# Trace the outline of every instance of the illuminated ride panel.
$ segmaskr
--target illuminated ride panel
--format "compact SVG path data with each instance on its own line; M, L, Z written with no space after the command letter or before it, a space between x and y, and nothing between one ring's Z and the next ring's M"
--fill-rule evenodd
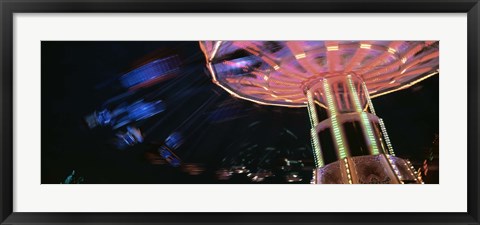
M438 74L439 54L438 42L433 41L257 41L201 41L200 45L207 61L207 66L211 73L213 82L234 96L261 104L289 107L307 107L311 124L311 140L316 166L312 183L394 183L423 183L409 161L396 157L388 137L384 123L376 114L372 104L371 98L409 87L418 82L431 76Z

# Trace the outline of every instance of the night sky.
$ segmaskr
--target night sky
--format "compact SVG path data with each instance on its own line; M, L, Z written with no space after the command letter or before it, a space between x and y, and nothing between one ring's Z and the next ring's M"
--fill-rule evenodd
M287 108L259 105L231 97L227 92L213 84L205 68L205 60L197 42L72 42L42 41L42 100L41 104L42 110L42 183L62 183L72 170L85 179L83 183L220 183L214 176L218 169L243 164L257 166L271 164L282 158L304 160L306 165L314 159L310 150L308 114L306 108ZM177 54L183 61L182 68L176 77L136 93L131 98L141 98L145 96L156 96L166 103L166 111L137 124L146 135L144 143L127 150L116 150L109 142L115 134L111 129L89 129L82 118L99 109L105 101L126 92L115 82L118 77L134 68L149 58L166 54ZM425 151L432 147L432 142L439 129L439 80L437 75L421 82L411 88L372 99L376 112L384 121L397 156L410 159L415 163L421 163L425 157ZM186 132L185 143L177 153L183 162L201 165L204 170L202 174L193 176L168 165L153 165L146 156L164 142L166 137L178 128ZM209 99L213 102L201 113L190 116ZM223 106L231 111L218 113ZM230 182L245 183L239 178ZM308 173L304 180L308 183Z

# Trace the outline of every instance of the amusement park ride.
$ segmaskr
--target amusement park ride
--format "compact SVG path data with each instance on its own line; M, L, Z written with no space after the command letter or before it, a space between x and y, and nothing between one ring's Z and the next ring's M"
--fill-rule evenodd
M393 184L424 183L408 160L396 157L383 120L376 115L371 99L376 97L407 88L418 82L439 73L439 43L435 41L201 41L200 45L207 61L207 66L212 76L213 82L234 96L260 104L288 107L306 107L309 113L311 128L310 133L315 165L312 183L359 184L386 183Z

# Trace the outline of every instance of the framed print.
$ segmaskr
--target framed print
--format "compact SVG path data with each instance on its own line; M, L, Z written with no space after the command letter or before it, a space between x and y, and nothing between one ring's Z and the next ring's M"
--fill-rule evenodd
M310 2L277 1L234 2L206 1L87 1L2 1L1 113L2 117L1 224L105 224L109 223L190 224L220 223L225 224L356 224L385 223L408 224L478 224L478 44L478 1L457 1L374 2L370 1Z

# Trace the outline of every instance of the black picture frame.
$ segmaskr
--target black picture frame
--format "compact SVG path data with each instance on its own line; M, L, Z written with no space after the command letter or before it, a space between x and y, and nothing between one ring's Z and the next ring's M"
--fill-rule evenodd
M1 205L0 218L1 224L138 224L291 224L468 224L479 224L479 156L478 152L479 106L478 101L479 77L479 23L480 5L478 0L355 0L300 0L262 0L250 1L232 0L228 1L214 0L96 0L74 1L58 0L0 0L1 18L1 47L2 51L0 63L1 73L0 79L1 87L1 140L0 193ZM44 213L24 213L12 211L13 201L13 116L13 13L81 13L124 13L128 12L143 13L198 13L202 12L221 13L312 13L460 13L468 13L468 150L468 213L462 213L213 213Z

